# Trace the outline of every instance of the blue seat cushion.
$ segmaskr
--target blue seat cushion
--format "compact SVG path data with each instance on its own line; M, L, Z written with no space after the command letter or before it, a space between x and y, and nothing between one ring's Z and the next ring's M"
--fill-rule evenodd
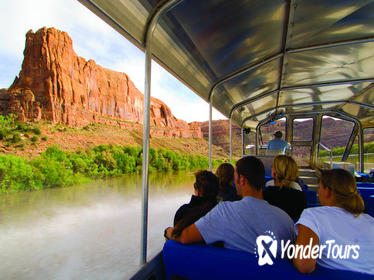
M275 260L274 265L269 265L259 266L257 258L252 254L246 252L208 246L200 244L188 245L183 245L169 239L165 244L163 250L164 261L166 273L166 278L170 280L177 276L189 279L282 279L286 280L295 279L339 279L343 280L347 279L373 279L373 275L364 274L350 271L336 270L329 269L317 266L315 271L311 274L302 274L298 272L290 261L282 260Z

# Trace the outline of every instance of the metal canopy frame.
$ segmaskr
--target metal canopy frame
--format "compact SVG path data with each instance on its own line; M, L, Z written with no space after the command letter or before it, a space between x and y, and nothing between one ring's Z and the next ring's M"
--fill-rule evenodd
M219 105L214 97L216 88L237 77L261 67L275 60L279 61L280 69L276 83L276 112L280 103L280 91L295 89L298 87L286 87L284 82L289 70L287 66L288 60L294 55L308 52L313 57L313 51L338 48L350 48L374 42L374 32L370 31L373 24L369 18L360 18L356 15L367 11L367 16L373 8L372 1L363 1L359 2L351 0L340 3L329 0L318 0L318 6L299 0L266 0L263 7L278 8L273 10L281 11L285 15L278 21L284 25L279 27L283 34L279 33L281 45L278 53L272 54L266 57L256 57L247 63L240 65L221 76L217 74L215 80L211 80L209 84L205 85L207 91L206 95L197 90L197 86L183 76L185 69L177 69L173 65L169 65L158 49L152 53L153 58L180 80L200 95L214 107L229 118L233 117L232 121L239 124L247 115L232 117L232 108L223 110ZM135 16L138 10L132 11L135 6L143 6L145 11L149 11L145 22L139 22L137 27L143 30L142 36L136 33L117 15L122 13L112 9L122 7L128 4L120 0L105 1L101 0L78 0L141 49L146 50L146 42L147 27L153 14L168 1L164 0L155 1L147 0L131 0L129 7L123 13L134 13L130 15ZM184 36L189 36L190 42L196 46L197 38L193 37L197 34L192 28L196 28L189 22L185 23L174 7L170 13L164 13L159 26L161 31L167 34L161 39L178 39L183 44L186 37L178 37L178 31L182 30ZM318 23L312 27L322 31L328 30L323 38L309 30L307 31L319 39L314 40L309 34L304 43L300 38L305 33L300 24L304 22L300 20L301 15L307 15L308 23ZM207 6L231 8L228 4L213 0L204 1L204 6L199 1L181 0L177 2L188 8L195 6L201 8ZM342 80L337 80L329 84L339 85L346 84L348 80L360 82L373 82L373 79L354 79L343 76ZM366 32L354 32L348 31L350 26L354 26L359 19L362 26L366 24L368 28L361 28ZM245 7L252 4L247 1L235 0L231 2L238 7ZM194 49L179 49L184 53L188 52L195 53L201 51L201 47ZM319 9L306 13L303 9L303 5L309 5L308 9L316 7ZM188 14L188 18L200 17L198 13ZM304 83L305 88L322 83ZM208 13L213 20L217 19L214 14L213 10ZM334 15L326 21L324 17L330 12ZM343 35L334 35L336 31L343 30ZM261 94L256 96L257 100L268 95ZM325 20L321 28L318 24L320 19ZM269 13L269 8L257 11ZM265 29L249 30L247 31L269 31ZM250 102L250 99L244 99L239 102ZM235 21L225 23L235 26ZM207 66L214 71L214 64ZM199 58L206 59L203 52ZM216 31L220 34L221 30L215 29L209 32ZM365 127L374 126L368 122ZM225 97L220 94L220 98L230 98L230 96ZM328 40L326 35L333 34ZM233 39L233 44L240 42ZM233 106L239 106L237 101ZM239 32L248 32L243 29ZM328 28L333 29L332 34ZM248 23L252 20L249 16ZM205 27L202 22L201 28ZM339 13L335 12L335 7ZM332 21L331 25L328 20Z
M142 172L142 209L141 238L141 242L140 246L141 250L140 259L140 264L145 264L147 259L147 239L148 217L148 203L149 181L149 155L150 133L150 110L151 88L151 70L152 48L152 36L160 17L170 9L182 1L180 0L169 0L162 5L159 9L154 12L151 16L148 24L144 43L146 48L145 54L145 82L144 105L143 134L143 149Z
M151 58L155 60L173 75L209 103L209 168L212 168L211 156L212 152L212 111L214 107L230 119L230 162L232 158L232 122L240 124L242 131L246 122L275 109L275 116L280 109L307 106L321 106L325 104L336 104L335 108L319 109L312 114L334 114L356 122L360 144L360 165L363 166L363 125L360 121L365 121L365 127L374 127L374 105L374 72L365 71L374 61L374 53L369 45L374 43L374 24L367 15L374 13L374 0L364 1L347 0L342 2L334 0L317 0L319 5L308 6L308 2L299 0L270 0L258 1L260 9L256 9L256 17L244 16L244 23L236 20L224 22L240 31L239 35L247 36L245 42L241 36L229 36L225 25L220 24L225 18L218 13L230 14L230 8L252 7L251 1L243 0L222 1L210 0L201 1L183 0L132 0L128 2L121 0L77 0L146 53L143 138L143 166L142 175L143 197L141 263L146 263L148 204L148 170L151 68ZM319 88L328 86L333 87L350 86L363 83L370 83L364 89L348 98L321 101L281 104L280 96L282 92ZM253 50L245 44L252 40L266 38L273 29L279 27L279 41L277 37L271 41L276 45L264 45L265 52L254 50L261 45L252 44ZM239 109L268 97L276 93L275 104L240 114L233 114ZM344 111L347 104L370 110L361 119L358 112L356 117ZM336 56L344 62L346 57L353 58L361 67L334 64ZM238 59L228 66L235 65L228 71L222 71L226 56ZM330 65L331 77L326 77L312 67L325 67ZM242 77L253 79L229 88L227 85ZM270 117L251 123L251 128L257 128ZM260 18L266 21L251 26L251 22ZM209 14L201 14L205 7L218 8L209 10ZM265 85L270 84L272 88L256 88L257 84ZM274 75L267 73L267 67L273 67ZM217 95L219 87L224 87L224 94ZM247 89L255 94L250 97L245 96ZM216 37L224 39L221 44L216 44ZM306 13L303 6L315 9ZM358 28L360 32L350 31L349 27ZM137 19L137 22L125 22L131 18ZM342 73L334 73L338 69L343 69ZM308 54L300 60L300 55ZM327 64L318 65L322 61ZM287 112L290 116L295 113ZM312 66L305 70L305 66Z

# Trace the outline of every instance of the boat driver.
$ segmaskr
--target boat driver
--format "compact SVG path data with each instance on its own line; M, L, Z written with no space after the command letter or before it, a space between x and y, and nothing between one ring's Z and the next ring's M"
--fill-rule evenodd
M282 152L283 153L285 153L287 149L290 149L290 147L289 143L284 140L282 140L282 137L283 135L281 131L277 131L273 134L274 138L274 139L269 141L268 146L268 150L278 150Z

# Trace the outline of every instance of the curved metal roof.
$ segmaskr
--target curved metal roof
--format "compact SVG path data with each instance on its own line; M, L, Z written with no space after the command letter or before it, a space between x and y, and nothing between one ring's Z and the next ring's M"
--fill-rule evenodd
M168 1L146 0L78 0L81 2L140 48L144 50L146 32L152 17L162 5L168 2L174 2L173 6L161 16L152 38L152 52L155 60L205 100L210 100L215 108L238 124L254 127L272 114L277 114L281 110L285 113L325 112L337 111L351 116L361 121L363 127L374 127L374 1L364 0L292 0L288 1L278 0L176 0Z

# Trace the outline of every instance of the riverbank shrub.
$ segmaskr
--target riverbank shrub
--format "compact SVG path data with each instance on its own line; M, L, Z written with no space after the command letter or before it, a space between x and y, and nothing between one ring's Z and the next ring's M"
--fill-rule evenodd
M369 142L371 143L365 143L364 146L364 153L374 153L374 142ZM345 147L338 147L331 150L333 156L338 156L343 155L344 151L345 151ZM358 154L359 152L358 145L356 144L355 143L352 147L350 154ZM321 150L323 151L319 151L319 156L324 157L325 157L329 156L329 152L325 150Z
M105 145L100 145L88 150L81 150L73 152L66 152L55 146L48 147L41 155L30 160L24 159L18 156L4 155L0 155L0 193L24 191L61 186L67 186L77 184L90 179L111 176L120 176L124 174L140 173L142 168L142 148L133 146ZM191 171L208 168L208 158L200 155L189 155L180 153L166 149L156 149L150 148L149 157L149 172ZM221 164L224 160L212 160L213 168Z
M0 193L3 193L15 191L24 191L38 189L43 187L43 185L39 171L33 168L33 166L20 157L9 155L0 155Z

